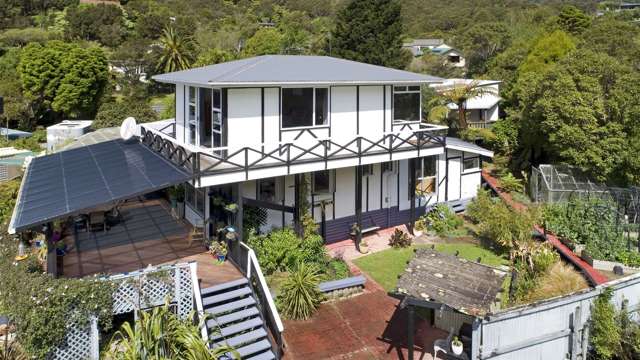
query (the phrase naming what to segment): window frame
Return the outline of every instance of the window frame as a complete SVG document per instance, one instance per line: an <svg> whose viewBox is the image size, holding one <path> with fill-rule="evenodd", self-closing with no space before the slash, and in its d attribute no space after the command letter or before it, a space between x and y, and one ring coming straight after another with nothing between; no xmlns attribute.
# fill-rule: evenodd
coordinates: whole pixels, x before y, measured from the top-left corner
<svg viewBox="0 0 640 360"><path fill-rule="evenodd" d="M463 158L462 161L462 173L465 173L476 172L480 170L480 158L478 157L471 157L469 158ZM464 163L468 161L473 161L473 167L467 168L466 168Z"/></svg>
<svg viewBox="0 0 640 360"><path fill-rule="evenodd" d="M280 88L280 130L283 131L302 130L307 129L330 128L331 124L331 86L285 86ZM287 127L283 127L283 112L284 96L283 91L286 89L307 89L309 88L313 89L312 116L312 125L303 126ZM327 119L326 124L316 125L316 100L317 94L316 89L327 89Z"/></svg>
<svg viewBox="0 0 640 360"><path fill-rule="evenodd" d="M362 165L362 175L363 177L372 176L374 175L374 164L364 164L366 165Z"/></svg>
<svg viewBox="0 0 640 360"><path fill-rule="evenodd" d="M274 177L269 177L271 178L262 178L257 180L257 194L256 198L261 201L265 201L273 203L277 203L277 202L281 201L280 196L278 189L279 188L278 183L278 178ZM269 200L265 200L262 196L262 192L263 182L271 180L274 181L273 182L273 199Z"/></svg>
<svg viewBox="0 0 640 360"><path fill-rule="evenodd" d="M381 170L382 174L389 173L395 174L397 171L397 162L395 161L389 161L381 163Z"/></svg>
<svg viewBox="0 0 640 360"><path fill-rule="evenodd" d="M331 194L335 193L335 169L324 170L316 171L311 173L311 195L324 195ZM329 187L327 191L317 191L316 186L316 180L315 176L319 173L324 173L325 171L328 175L329 181Z"/></svg>
<svg viewBox="0 0 640 360"><path fill-rule="evenodd" d="M391 116L392 120L392 124L398 125L399 124L408 124L421 123L423 119L422 108L422 90L420 85L410 84L401 84L399 85L393 85L392 90L392 96L391 100L392 108L392 112ZM418 106L419 110L418 113L419 117L418 120L407 120L395 119L395 113L396 109L395 102L395 96L398 94L415 94L416 92L419 96L419 102ZM410 90L410 87L417 87L417 90ZM404 90L396 90L399 88L404 88Z"/></svg>
<svg viewBox="0 0 640 360"><path fill-rule="evenodd" d="M427 156L419 158L419 162L414 170L415 182L416 186L413 190L417 196L437 196L438 192L438 156ZM418 185L422 183L425 179L430 179L429 178L433 179L433 192L419 194L417 191ZM425 176L425 161L432 158L435 163L434 170L435 170L433 175ZM409 192L409 200L411 197L411 192ZM419 173L420 176L418 176L418 171Z"/></svg>
<svg viewBox="0 0 640 360"><path fill-rule="evenodd" d="M185 143L200 148L210 150L215 148L224 147L224 122L222 114L222 88L194 86L187 85L187 111L185 125ZM210 91L210 95L211 105L210 109L205 110L211 114L211 129L210 133L211 141L211 147L201 144L201 137L202 131L201 126L202 107L201 102L202 97L201 94L202 90ZM220 140L220 146L216 146L214 133L218 135ZM193 120L189 119L192 106L195 110ZM215 106L216 95L220 107ZM220 130L215 130L214 124L219 125ZM191 93L193 89L195 96L192 100ZM214 151L214 153L220 153L220 151Z"/></svg>

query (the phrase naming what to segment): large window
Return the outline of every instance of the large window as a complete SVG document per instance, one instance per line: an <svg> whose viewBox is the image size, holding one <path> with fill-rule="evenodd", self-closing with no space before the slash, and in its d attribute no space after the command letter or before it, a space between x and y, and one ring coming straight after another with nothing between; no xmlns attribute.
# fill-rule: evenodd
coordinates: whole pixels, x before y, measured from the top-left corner
<svg viewBox="0 0 640 360"><path fill-rule="evenodd" d="M463 171L466 171L479 170L479 158L475 157L474 158L464 159L463 164Z"/></svg>
<svg viewBox="0 0 640 360"><path fill-rule="evenodd" d="M333 170L325 170L323 171L319 171L312 173L312 190L313 194L326 194L334 192L334 174Z"/></svg>
<svg viewBox="0 0 640 360"><path fill-rule="evenodd" d="M436 193L437 171L437 158L433 156L421 158L416 160L415 174L416 184L415 190L417 195L421 196Z"/></svg>
<svg viewBox="0 0 640 360"><path fill-rule="evenodd" d="M421 95L420 86L394 86L393 107L393 121L421 121Z"/></svg>
<svg viewBox="0 0 640 360"><path fill-rule="evenodd" d="M203 147L223 147L223 130L221 104L221 89L189 87L188 98L187 141L190 144Z"/></svg>
<svg viewBox="0 0 640 360"><path fill-rule="evenodd" d="M327 88L282 88L282 128L289 128L319 126L329 125L329 100Z"/></svg>
<svg viewBox="0 0 640 360"><path fill-rule="evenodd" d="M185 201L188 206L195 211L204 217L205 207L205 192L203 188L198 189L191 185L187 183L185 186Z"/></svg>

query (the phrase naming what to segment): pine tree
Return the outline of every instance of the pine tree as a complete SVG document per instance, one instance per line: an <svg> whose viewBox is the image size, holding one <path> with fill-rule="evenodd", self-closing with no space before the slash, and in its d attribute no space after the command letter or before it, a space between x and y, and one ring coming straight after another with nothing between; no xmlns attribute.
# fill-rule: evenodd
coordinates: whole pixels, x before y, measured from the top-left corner
<svg viewBox="0 0 640 360"><path fill-rule="evenodd" d="M411 59L410 53L402 48L402 33L401 4L396 0L354 0L339 12L331 45L331 55L351 60L403 69Z"/></svg>

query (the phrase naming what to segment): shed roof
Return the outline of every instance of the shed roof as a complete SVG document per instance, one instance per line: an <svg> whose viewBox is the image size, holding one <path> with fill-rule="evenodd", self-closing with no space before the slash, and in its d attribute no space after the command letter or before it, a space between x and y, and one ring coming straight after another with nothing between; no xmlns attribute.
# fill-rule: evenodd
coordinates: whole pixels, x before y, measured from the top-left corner
<svg viewBox="0 0 640 360"><path fill-rule="evenodd" d="M446 148L456 150L474 153L480 155L489 157L493 157L494 153L491 151L472 143L464 141L458 138L454 137L446 137Z"/></svg>
<svg viewBox="0 0 640 360"><path fill-rule="evenodd" d="M120 138L120 127L110 127L108 128L103 128L92 131L82 135L67 145L63 146L61 150L67 150L95 144Z"/></svg>
<svg viewBox="0 0 640 360"><path fill-rule="evenodd" d="M437 83L444 80L437 77L374 65L331 57L322 56L274 55L266 55L257 57L238 60L187 70L157 75L152 78L158 82L173 83L181 83L205 86L265 86L319 84L383 84L406 83Z"/></svg>
<svg viewBox="0 0 640 360"><path fill-rule="evenodd" d="M441 253L432 249L421 248L415 250L415 255L398 281L397 288L397 293L420 301L443 304L460 312L479 317L491 312L496 299L502 287L503 279L506 273L491 267L459 258L453 255Z"/></svg>
<svg viewBox="0 0 640 360"><path fill-rule="evenodd" d="M438 46L444 44L444 40L442 39L414 39L413 41L406 43L402 45L406 47L409 46Z"/></svg>

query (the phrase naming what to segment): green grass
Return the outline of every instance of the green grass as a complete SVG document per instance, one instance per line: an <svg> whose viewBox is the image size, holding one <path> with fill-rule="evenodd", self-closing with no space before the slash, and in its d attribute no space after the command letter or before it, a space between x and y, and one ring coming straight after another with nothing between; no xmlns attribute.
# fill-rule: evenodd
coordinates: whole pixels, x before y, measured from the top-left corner
<svg viewBox="0 0 640 360"><path fill-rule="evenodd" d="M354 260L354 263L363 271L369 275L387 291L394 291L398 278L398 276L403 273L406 267L406 263L413 257L413 249L416 247L412 247L401 249L388 249L359 258ZM436 244L436 250L444 253L453 254L458 250L460 257L474 262L478 257L482 257L482 264L493 266L508 265L508 260L486 249L474 244L463 243L461 244Z"/></svg>

